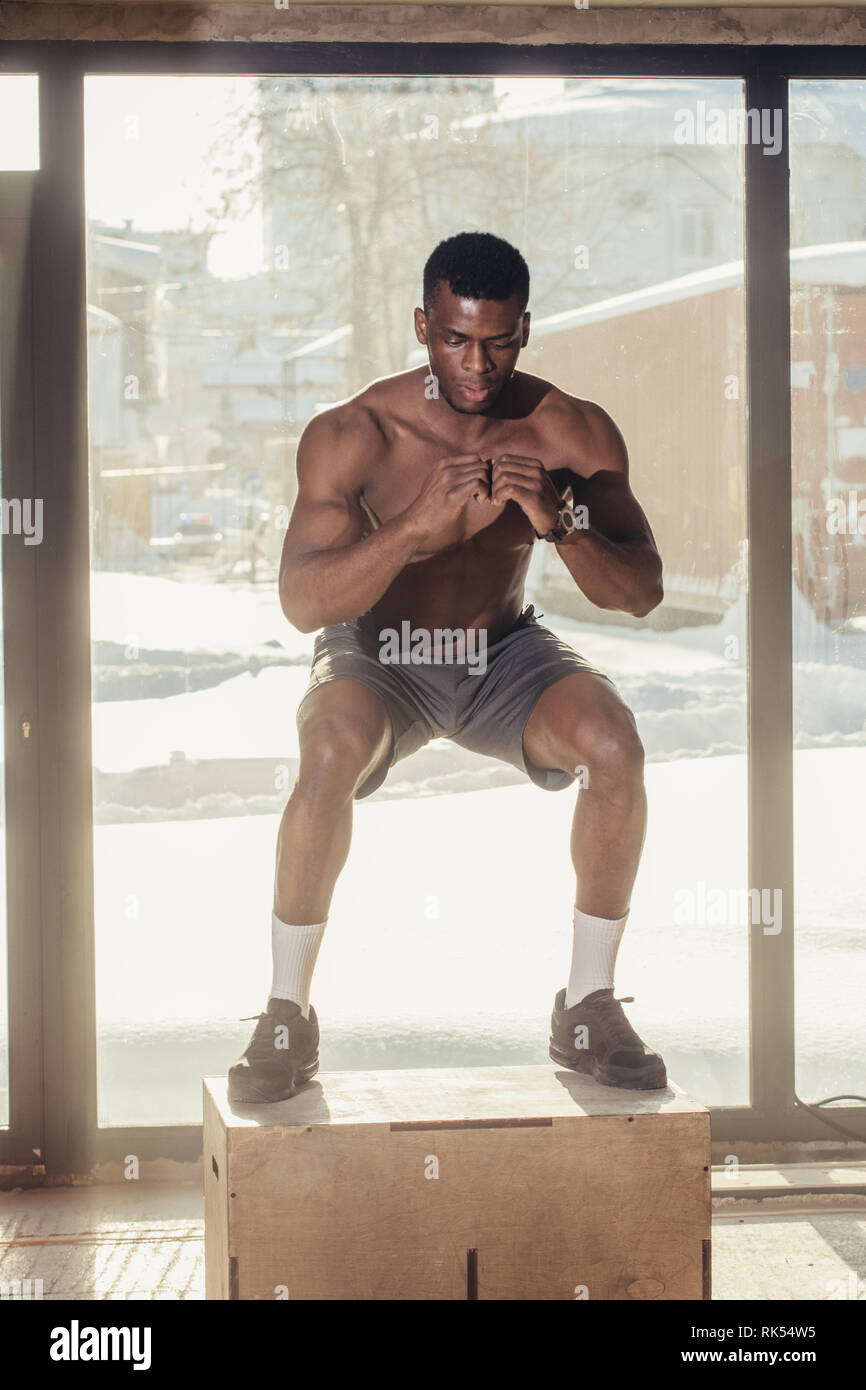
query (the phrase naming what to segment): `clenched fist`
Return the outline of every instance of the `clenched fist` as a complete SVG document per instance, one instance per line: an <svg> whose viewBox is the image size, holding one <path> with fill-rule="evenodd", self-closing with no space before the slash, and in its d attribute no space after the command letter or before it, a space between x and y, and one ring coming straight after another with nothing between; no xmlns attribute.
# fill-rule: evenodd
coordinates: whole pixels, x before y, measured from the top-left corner
<svg viewBox="0 0 866 1390"><path fill-rule="evenodd" d="M425 536L440 532L454 521L472 497L485 502L490 502L490 461L482 459L478 453L444 457L434 464L415 501L406 510L405 515Z"/></svg>
<svg viewBox="0 0 866 1390"><path fill-rule="evenodd" d="M509 500L515 501L521 508L536 531L544 536L555 525L560 504L560 496L547 471L540 460L505 452L494 459L492 465L491 501L496 505L503 505Z"/></svg>

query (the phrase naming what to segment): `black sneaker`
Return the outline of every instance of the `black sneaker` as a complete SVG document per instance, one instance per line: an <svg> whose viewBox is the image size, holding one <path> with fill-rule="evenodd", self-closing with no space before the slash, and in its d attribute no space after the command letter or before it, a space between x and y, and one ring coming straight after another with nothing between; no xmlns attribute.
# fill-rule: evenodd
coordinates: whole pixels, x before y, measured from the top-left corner
<svg viewBox="0 0 866 1390"><path fill-rule="evenodd" d="M621 1006L623 1002L633 1002L633 997L614 998L612 989L597 990L569 1008L565 1008L566 987L556 995L551 1021L550 1057L559 1064L589 1075L602 1084L625 1089L659 1089L668 1086L664 1062L658 1054L644 1044L627 1019Z"/></svg>
<svg viewBox="0 0 866 1390"><path fill-rule="evenodd" d="M299 1003L271 997L265 1013L257 1015L258 1021L251 1040L243 1055L228 1071L228 1100L234 1103L260 1103L286 1100L295 1094L299 1086L311 1080L318 1070L319 1027L315 1011L311 1006L309 1020L303 1017Z"/></svg>

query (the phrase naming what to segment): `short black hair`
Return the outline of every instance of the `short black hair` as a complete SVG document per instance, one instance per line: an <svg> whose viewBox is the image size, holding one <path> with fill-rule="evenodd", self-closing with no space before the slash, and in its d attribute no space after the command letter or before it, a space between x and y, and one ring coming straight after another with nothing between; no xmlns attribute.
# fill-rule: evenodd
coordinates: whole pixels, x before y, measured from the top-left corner
<svg viewBox="0 0 866 1390"><path fill-rule="evenodd" d="M426 262L423 275L423 292L424 312L428 313L435 300L438 287L445 280L455 295L472 299L506 300L516 293L519 297L521 314L525 311L529 296L530 278L527 264L520 252L506 241L492 234L483 232L462 232L438 243Z"/></svg>

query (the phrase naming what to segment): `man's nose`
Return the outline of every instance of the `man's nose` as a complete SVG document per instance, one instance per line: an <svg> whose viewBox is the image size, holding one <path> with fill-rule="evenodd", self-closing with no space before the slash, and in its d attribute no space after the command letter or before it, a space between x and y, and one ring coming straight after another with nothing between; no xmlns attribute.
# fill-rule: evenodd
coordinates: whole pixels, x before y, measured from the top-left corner
<svg viewBox="0 0 866 1390"><path fill-rule="evenodd" d="M480 374L490 372L492 365L492 360L483 344L470 344L464 357L464 370Z"/></svg>

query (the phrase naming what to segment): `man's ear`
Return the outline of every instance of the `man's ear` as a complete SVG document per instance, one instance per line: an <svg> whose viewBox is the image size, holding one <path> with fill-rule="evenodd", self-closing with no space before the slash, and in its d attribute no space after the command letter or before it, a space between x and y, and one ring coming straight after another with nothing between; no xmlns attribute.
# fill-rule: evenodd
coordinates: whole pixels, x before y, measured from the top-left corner
<svg viewBox="0 0 866 1390"><path fill-rule="evenodd" d="M416 307L414 310L414 325L417 341L423 346L427 346L427 319L423 309Z"/></svg>
<svg viewBox="0 0 866 1390"><path fill-rule="evenodd" d="M524 313L523 334L521 345L521 349L526 347L529 339L530 327L530 320L531 316L529 312Z"/></svg>

